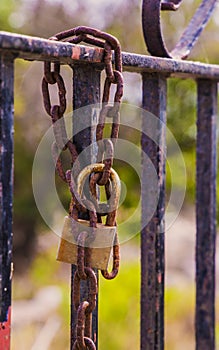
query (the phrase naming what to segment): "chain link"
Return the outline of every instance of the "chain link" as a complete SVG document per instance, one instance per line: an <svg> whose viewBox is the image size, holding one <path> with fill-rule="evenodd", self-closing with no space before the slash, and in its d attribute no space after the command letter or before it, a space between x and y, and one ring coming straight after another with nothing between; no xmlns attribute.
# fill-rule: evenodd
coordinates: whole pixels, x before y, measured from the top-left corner
<svg viewBox="0 0 219 350"><path fill-rule="evenodd" d="M52 120L55 141L52 146L52 153L56 166L56 170L61 179L68 184L72 197L69 210L69 214L72 218L73 231L76 235L78 248L77 253L77 269L74 276L73 285L73 301L77 314L76 339L73 346L74 350L96 349L95 345L91 338L92 313L96 306L97 284L97 279L95 274L90 265L90 260L91 250L88 246L95 236L93 230L89 234L85 231L78 233L78 228L77 223L79 212L87 213L90 218L90 227L95 229L97 222L101 222L101 215L107 215L106 225L111 226L116 226L116 216L117 208L113 208L111 212L107 213L107 206L105 209L98 204L96 185L105 186L106 198L113 201L116 197L111 181L111 171L113 163L114 148L119 132L120 113L119 112L121 99L123 94L123 82L122 69L121 48L119 42L115 37L111 35L90 27L80 26L57 34L49 39L58 41L60 40L69 42L75 44L82 42L103 48L104 50L104 63L106 76L104 86L102 100L102 107L99 114L99 119L96 131L96 140L98 147L97 161L104 164L103 171L99 171L90 176L89 185L91 198L82 198L77 191L75 179L80 172L80 165L78 159L78 154L74 143L68 139L64 120L63 116L66 109L66 91L64 82L60 72L60 63L53 63L53 69L51 62L44 62L44 76L42 82L42 89L44 105L46 111ZM113 250L113 264L111 273L106 270L101 271L103 276L107 279L112 279L117 275L119 268L119 263L120 259L118 235L116 234ZM74 165L74 175L73 177L72 170L65 170L62 161L61 153L68 149L71 156L71 169ZM49 85L57 84L59 105L52 105L50 97ZM80 291L81 281L87 280L89 288L87 301L81 301ZM109 139L103 139L103 134L107 117L112 119L111 135ZM109 104L111 84L117 84L113 105ZM114 66L112 62L112 51L114 51Z"/></svg>
<svg viewBox="0 0 219 350"><path fill-rule="evenodd" d="M106 76L104 87L102 102L102 107L96 132L96 140L98 143L98 161L103 163L103 153L101 150L100 142L103 138L103 132L105 124L105 117L112 117L112 125L111 138L114 144L118 137L119 129L119 123L120 117L119 112L120 104L123 93L123 85L122 66L121 49L119 41L111 35L90 27L80 26L57 34L50 39L55 40L66 40L71 43L78 43L83 42L104 48L104 61ZM114 106L109 106L110 88L112 83L117 85L116 92L114 98ZM101 181L101 185L105 185L109 179L108 165L106 165L106 172L103 172L103 177L105 179ZM115 69L113 68L112 59L112 50L114 50Z"/></svg>
<svg viewBox="0 0 219 350"><path fill-rule="evenodd" d="M78 305L77 318L76 335L77 337L75 342L73 346L73 350L88 350L86 349L95 350L96 348L94 342L90 339L91 333L91 312L88 311L90 307L90 303L86 301L84 301Z"/></svg>

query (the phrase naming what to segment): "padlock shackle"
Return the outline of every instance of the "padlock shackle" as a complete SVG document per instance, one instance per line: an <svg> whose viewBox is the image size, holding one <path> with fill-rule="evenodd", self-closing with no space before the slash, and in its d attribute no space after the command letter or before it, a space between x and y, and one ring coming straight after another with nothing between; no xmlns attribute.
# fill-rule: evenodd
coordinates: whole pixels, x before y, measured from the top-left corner
<svg viewBox="0 0 219 350"><path fill-rule="evenodd" d="M116 211L118 208L119 199L121 190L121 185L119 177L116 171L112 168L110 170L110 178L112 186L111 197L110 195L109 202L109 211L106 215L108 214L109 218L107 220L107 225L110 226L114 226L115 224L115 217ZM77 192L81 199L82 195L84 186L86 179L90 174L103 172L104 170L105 165L102 163L94 163L96 164L91 164L85 167L79 174L77 180Z"/></svg>

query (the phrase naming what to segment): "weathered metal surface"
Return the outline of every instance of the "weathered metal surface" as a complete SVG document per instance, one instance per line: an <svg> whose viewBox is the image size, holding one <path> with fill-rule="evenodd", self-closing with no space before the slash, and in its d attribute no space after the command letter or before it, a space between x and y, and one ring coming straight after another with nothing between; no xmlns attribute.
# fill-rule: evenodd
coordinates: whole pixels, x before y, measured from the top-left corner
<svg viewBox="0 0 219 350"><path fill-rule="evenodd" d="M40 38L27 36L4 32L0 32L0 50L8 51L15 53L20 58L35 60L48 60L57 61L57 56L61 63L72 64L75 62L82 63L93 63L103 68L103 49L99 48L89 47L81 45L77 46L69 43L57 42ZM140 72L152 72L165 73L176 76L182 77L206 78L219 80L219 66L195 62L159 58L123 52L122 57L123 69L127 71Z"/></svg>
<svg viewBox="0 0 219 350"><path fill-rule="evenodd" d="M105 226L103 227L102 236L104 235L104 230L111 228L111 229L115 229L115 234L112 246L113 246L113 264L111 272L108 272L107 268L101 270L102 275L105 279L109 280L114 279L117 275L119 271L120 261L120 249L118 236L116 226L116 217L117 211L119 204L120 193L121 187L120 180L118 175L112 167L109 173L110 177L109 178L111 186L111 191L108 192L109 198L107 196L107 202L106 207L103 203L102 209L98 202L96 190L94 197L96 200L95 206L97 209L97 214L101 216L106 216ZM78 193L81 195L85 180L89 174L93 173L104 173L105 164L101 163L97 163L88 166L82 170L78 177L78 183L80 183L78 187ZM107 240L105 239L104 247L108 247L106 246ZM96 231L97 236L98 231ZM103 243L104 236L102 240ZM94 194L94 192L91 193ZM106 183L105 188L106 188Z"/></svg>
<svg viewBox="0 0 219 350"><path fill-rule="evenodd" d="M95 239L90 243L86 243L86 247L91 247L90 264L92 268L96 267L94 268L105 270L108 268L108 265L116 233L116 226L106 226L101 223L97 223L95 231ZM78 251L77 240L78 232L83 232L88 239L90 232L89 228L88 230L89 221L78 219L79 225L77 232L77 236L72 228L72 218L66 215L65 219L58 251L57 256L57 260L60 261L72 264L77 265L77 259ZM81 244L84 248L85 244Z"/></svg>
<svg viewBox="0 0 219 350"><path fill-rule="evenodd" d="M0 32L0 50L13 51L20 58L29 59L44 60L48 59L65 63L70 64L72 63L72 60L81 60L87 62L92 62L101 63L103 55L103 50L99 48L80 47L67 42L63 43L64 42L55 41L24 35L20 35L12 33L4 32Z"/></svg>
<svg viewBox="0 0 219 350"><path fill-rule="evenodd" d="M90 323L89 316L87 310L88 310L90 306L90 302L84 301L82 303L78 305L78 309L77 318L78 319L77 324L77 339L73 347L73 350L82 349L87 349L96 350L95 344L93 342L86 334L90 334L90 328L89 330ZM77 282L79 288L78 292L80 293L80 280L78 280L78 284ZM75 280L75 284L76 286L76 282ZM95 274L94 277L95 279Z"/></svg>
<svg viewBox="0 0 219 350"><path fill-rule="evenodd" d="M196 200L196 223L197 227L196 256L196 349L201 350L207 349L212 350L215 348L215 257L216 223L216 145L217 111L217 83L207 80L198 80L198 108L197 131L197 155Z"/></svg>
<svg viewBox="0 0 219 350"><path fill-rule="evenodd" d="M202 31L210 18L213 11L216 5L217 0L203 0L190 22L179 41L173 50L169 52L165 45L162 35L160 19L160 10L177 10L179 6L181 1L174 1L166 0L168 1L154 0L144 0L142 7L142 19L143 31L145 40L148 50L152 55L160 57L166 57L171 58L171 57L179 59L186 59L197 41Z"/></svg>
<svg viewBox="0 0 219 350"><path fill-rule="evenodd" d="M96 306L96 297L98 292L97 283L97 279L95 274L93 270L89 267L83 267L86 275L86 281L88 284L88 292L87 296L85 300L87 300L86 321L81 324L80 309L83 304L84 300L81 296L81 285L83 281L79 275L79 271L78 269L74 276L72 295L73 295L74 307L77 311L76 337L76 339L71 349L83 349L86 347L82 344L85 341L84 336L91 342L93 346L92 349L96 350L95 343L95 339L91 341L91 335L92 329L91 325L92 319L91 314Z"/></svg>
<svg viewBox="0 0 219 350"><path fill-rule="evenodd" d="M157 173L158 185L156 188L151 187L151 181L148 175L148 168L150 163L143 162L142 167L142 174L141 185L142 191L141 195L142 201L142 217L147 216L157 197L157 206L153 215L150 221L146 226L142 228L141 237L141 350L163 349L164 345L164 223L165 201L165 133L166 111L166 77L155 74L143 74L143 108L154 115L153 120L144 115L142 122L142 150L149 158Z"/></svg>
<svg viewBox="0 0 219 350"><path fill-rule="evenodd" d="M166 11L176 11L179 7L182 1L183 0L162 0L161 3L161 10Z"/></svg>
<svg viewBox="0 0 219 350"><path fill-rule="evenodd" d="M9 349L9 341L10 325L9 316L10 318L11 294L12 266L12 213L13 169L13 76L14 72L13 67L13 56L9 55L0 55L0 339L4 343L8 345L5 349Z"/></svg>
<svg viewBox="0 0 219 350"><path fill-rule="evenodd" d="M95 67L90 65L85 66L73 65L73 110L74 108L73 117L73 135L74 133L73 141L79 154L87 148L88 151L84 152L84 156L80 158L80 164L83 169L86 165L97 162L96 161L97 150L88 146L95 140L95 126L98 124L97 115L90 105L100 103L100 73L102 72ZM97 299L96 307L92 314L92 337L98 350L98 297ZM73 304L73 290L72 293L71 320L71 345L73 348L76 338L76 331L77 313ZM82 300L86 300L89 290L89 285L88 281L81 281L81 289L80 293ZM73 282L76 266L72 264L72 279L71 283L73 287ZM81 113L76 111L83 106L89 106ZM83 219L89 220L89 218L81 215L82 220ZM98 272L96 271L97 281L98 279Z"/></svg>

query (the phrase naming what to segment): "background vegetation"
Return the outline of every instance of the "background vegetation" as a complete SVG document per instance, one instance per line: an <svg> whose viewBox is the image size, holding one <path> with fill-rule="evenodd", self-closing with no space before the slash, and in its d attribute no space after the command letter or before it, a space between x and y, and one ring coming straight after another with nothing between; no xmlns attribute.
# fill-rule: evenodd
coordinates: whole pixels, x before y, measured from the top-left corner
<svg viewBox="0 0 219 350"><path fill-rule="evenodd" d="M55 263L56 238L49 234L37 210L32 193L31 174L33 158L41 137L50 125L50 120L43 109L41 93L42 63L17 60L16 65L15 88L15 183L14 220L14 255L15 267L14 300L33 298L36 292L46 285L58 285L62 295L62 301L58 310L61 326L48 349L68 349L69 297L69 288L68 283L69 271L68 267ZM59 31L79 25L88 25L107 31L119 38L124 51L147 54L142 34L141 25L140 0L114 0L109 2L90 0L78 1L60 0L1 0L0 9L0 29L47 38ZM100 348L115 349L139 348L139 261L138 238L130 242L128 252L131 256L134 251L134 258L124 261L120 275L115 281L109 283L100 280ZM185 207L193 205L195 193L194 183L195 179L195 150L196 128L195 122L196 94L195 82L188 80L171 79L168 83L168 126L174 135L183 153L187 171L187 183ZM194 336L192 331L194 298L194 285L185 287L167 286L166 298L167 332L167 349L188 349L193 348ZM162 14L162 23L168 48L173 47L198 5L201 1L184 0L179 12ZM198 42L189 59L218 64L218 43L219 9L217 8L210 22ZM128 194L121 210L121 218L134 210L138 201L139 184L136 185L136 176L118 163L117 167L123 175L128 189ZM135 74L125 73L125 92L124 101L137 105L141 104L140 78ZM22 344L22 349L30 349L44 323L29 324L25 330L26 345ZM68 69L62 69L68 92L68 106L71 106L71 82ZM20 343L24 330L18 327L12 339L14 349L21 348ZM171 189L171 176L167 173L167 188ZM180 188L182 182L180 172L177 184ZM139 142L138 134L135 142Z"/></svg>

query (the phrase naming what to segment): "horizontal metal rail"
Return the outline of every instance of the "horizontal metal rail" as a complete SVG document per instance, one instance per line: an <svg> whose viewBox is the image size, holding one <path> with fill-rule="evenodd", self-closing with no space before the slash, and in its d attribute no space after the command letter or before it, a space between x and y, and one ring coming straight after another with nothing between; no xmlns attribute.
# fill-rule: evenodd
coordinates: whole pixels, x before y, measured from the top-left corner
<svg viewBox="0 0 219 350"><path fill-rule="evenodd" d="M57 42L50 40L5 32L0 32L0 50L9 51L15 55L15 57L30 60L43 60L58 61L64 64L72 64L75 60L79 63L92 63L102 65L103 59L103 49L80 45L76 45L65 42ZM207 64L197 62L175 60L164 58L151 57L149 56L123 52L122 57L124 70L132 72L153 72L182 77L203 78L219 80L219 65Z"/></svg>

